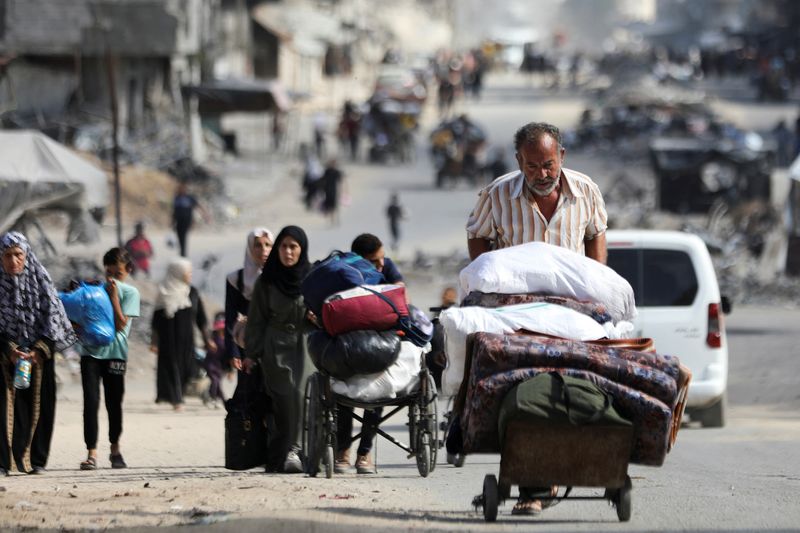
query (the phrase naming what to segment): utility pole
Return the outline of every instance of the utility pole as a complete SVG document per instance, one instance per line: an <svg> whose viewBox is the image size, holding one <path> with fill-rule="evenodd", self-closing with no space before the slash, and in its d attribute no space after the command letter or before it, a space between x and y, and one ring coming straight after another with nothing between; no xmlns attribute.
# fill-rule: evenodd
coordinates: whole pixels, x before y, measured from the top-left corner
<svg viewBox="0 0 800 533"><path fill-rule="evenodd" d="M118 104L116 86L116 64L115 59L112 55L108 41L108 33L104 31L105 41L105 51L107 67L109 92L112 118L112 161L114 178L116 223L116 228L117 242L119 247L123 247L122 232L121 207L121 192L119 166L118 119Z"/></svg>

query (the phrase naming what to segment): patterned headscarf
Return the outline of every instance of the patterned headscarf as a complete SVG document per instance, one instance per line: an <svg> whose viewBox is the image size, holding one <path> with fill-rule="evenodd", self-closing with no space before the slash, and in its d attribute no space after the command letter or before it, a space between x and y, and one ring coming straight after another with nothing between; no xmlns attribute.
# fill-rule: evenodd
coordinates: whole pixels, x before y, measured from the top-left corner
<svg viewBox="0 0 800 533"><path fill-rule="evenodd" d="M274 236L271 231L263 227L259 227L250 231L247 236L242 279L243 281L242 293L246 300L250 300L252 296L253 287L262 270L262 266L257 263L253 258L252 253L252 249L256 238L266 236L270 243L274 243ZM227 279L232 286L238 288L238 269L228 274Z"/></svg>
<svg viewBox="0 0 800 533"><path fill-rule="evenodd" d="M75 343L77 340L49 274L37 259L24 235L17 232L9 232L0 237L0 255L10 248L18 247L26 254L24 270L18 275L5 273L5 269L0 268L0 334L9 340L30 347L43 337L55 343L55 350L60 351Z"/></svg>
<svg viewBox="0 0 800 533"><path fill-rule="evenodd" d="M155 310L163 309L166 317L170 318L174 317L175 313L179 310L191 307L190 292L191 288L190 284L185 281L186 273L190 271L192 266L188 259L178 258L171 261L167 269L166 275L158 287L158 294L155 306Z"/></svg>

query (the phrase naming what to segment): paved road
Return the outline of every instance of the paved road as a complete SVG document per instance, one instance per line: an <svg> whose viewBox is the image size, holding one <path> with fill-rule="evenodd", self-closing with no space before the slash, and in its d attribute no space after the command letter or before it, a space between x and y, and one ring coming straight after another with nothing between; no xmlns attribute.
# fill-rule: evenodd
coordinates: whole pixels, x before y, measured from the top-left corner
<svg viewBox="0 0 800 533"><path fill-rule="evenodd" d="M540 523L550 530L779 530L796 530L800 524L800 505L796 496L800 487L800 394L800 379L795 358L800 311L738 307L728 319L731 364L729 426L716 430L684 428L663 468L630 467L633 480L633 518L629 524L618 523L613 509L603 502L565 502L536 519L519 519L510 515L510 504L503 508L499 525L487 526L470 508L471 497L479 492L484 474L497 472L497 456L471 456L460 470L442 463L428 479L420 479L412 462L385 441L378 445L379 475L366 479L352 475L303 482L317 490L346 494L348 490L371 488L375 498L347 505L320 503L312 510L301 509L292 518L268 522L273 529L291 531L353 530L352 520L363 524L358 530L523 530ZM420 147L417 161L411 166L346 165L352 202L343 212L339 226L330 226L322 217L304 212L299 206L296 177L289 175L290 163L265 162L231 180L238 194L244 194L246 225L255 221L259 202L263 202L265 222L275 229L292 222L308 228L314 258L322 257L332 248L346 248L355 234L368 230L385 237L387 233L383 210L391 191L398 191L410 212L398 258L411 258L418 249L429 253L464 252L464 224L476 191L462 183L445 190L435 190L429 161ZM568 128L582 109L580 97L532 97L521 84L490 88L481 104L467 104L465 109L488 129L492 143L509 143L515 128L529 120L547 120ZM214 272L218 275L235 267L241 261L243 236L226 231L211 234L198 230L193 258L196 262L211 250L223 258ZM438 285L454 281L432 277L411 290L412 298L422 307L435 304ZM595 160L570 158L567 164L593 175L603 188L609 178ZM228 521L214 526L218 531L262 531L265 522L234 520L230 515ZM761 120L764 107L736 103L725 108L743 121ZM396 418L387 427L401 439L405 433L404 419ZM274 191L269 202L257 195L246 197L247 190ZM269 168L270 176L259 175L259 171ZM286 487L299 487L293 478ZM219 457L218 440L213 452Z"/></svg>

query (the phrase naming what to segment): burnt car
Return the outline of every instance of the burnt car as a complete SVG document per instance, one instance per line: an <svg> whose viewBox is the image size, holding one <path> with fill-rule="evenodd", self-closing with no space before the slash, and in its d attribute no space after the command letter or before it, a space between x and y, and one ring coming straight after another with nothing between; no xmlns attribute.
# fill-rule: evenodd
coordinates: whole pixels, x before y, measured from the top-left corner
<svg viewBox="0 0 800 533"><path fill-rule="evenodd" d="M650 142L650 158L656 179L657 207L662 210L680 213L697 212L707 212L716 201L721 200L733 206L743 201L758 199L769 200L771 176L774 164L774 147L766 143L756 133L743 133L738 138L696 137L657 137Z"/></svg>

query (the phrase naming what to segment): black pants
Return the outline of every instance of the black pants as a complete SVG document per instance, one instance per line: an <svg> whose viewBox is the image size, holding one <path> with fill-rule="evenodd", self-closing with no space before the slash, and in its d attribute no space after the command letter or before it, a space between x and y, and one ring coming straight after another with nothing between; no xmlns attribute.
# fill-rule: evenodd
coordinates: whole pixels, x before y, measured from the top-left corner
<svg viewBox="0 0 800 533"><path fill-rule="evenodd" d="M362 434L357 452L358 455L366 455L372 450L373 442L376 433L374 428L378 426L382 416L382 408L378 408L373 410L364 410L362 429ZM353 425L353 417L352 419L353 408L340 405L338 405L337 422L337 448L340 452L350 448ZM370 425L373 429L366 429Z"/></svg>
<svg viewBox="0 0 800 533"><path fill-rule="evenodd" d="M179 248L181 257L187 257L187 244L188 234L191 227L191 223L178 222L175 227L178 240Z"/></svg>
<svg viewBox="0 0 800 533"><path fill-rule="evenodd" d="M100 395L100 381L103 385L105 405L109 422L109 441L112 445L118 443L122 430L122 404L124 393L124 377L126 369L126 362L119 360L104 360L96 359L90 356L81 356L81 372L84 407L83 411L84 429L84 439L88 449L96 449L98 437L98 415Z"/></svg>

